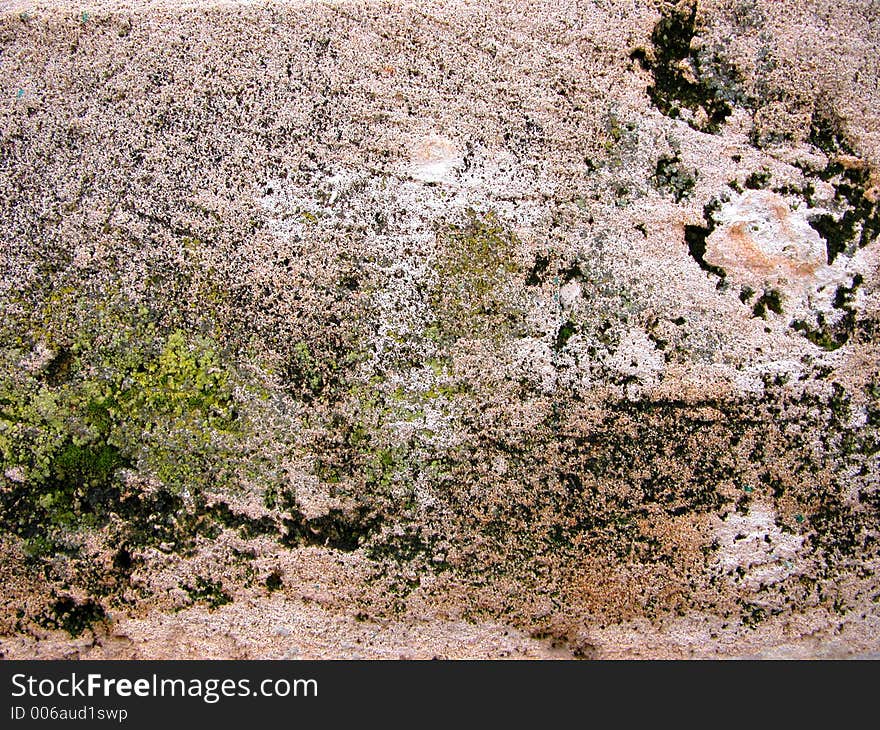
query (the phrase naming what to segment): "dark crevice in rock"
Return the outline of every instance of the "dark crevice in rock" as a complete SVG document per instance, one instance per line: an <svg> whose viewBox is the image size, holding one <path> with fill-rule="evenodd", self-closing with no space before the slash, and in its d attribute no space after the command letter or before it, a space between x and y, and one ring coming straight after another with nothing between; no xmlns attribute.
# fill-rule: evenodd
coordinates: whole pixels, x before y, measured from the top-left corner
<svg viewBox="0 0 880 730"><path fill-rule="evenodd" d="M565 347L568 341L576 332L576 325L570 320L566 320L560 327L557 333L554 345L554 350L558 353Z"/></svg>
<svg viewBox="0 0 880 730"><path fill-rule="evenodd" d="M638 47L629 55L654 76L654 84L646 90L652 102L664 115L674 118L680 117L683 108L692 113L687 121L690 126L701 131L716 133L732 111L731 102L742 96L736 90L737 71L718 56L694 51L691 46L696 30L697 1L693 0L667 8L651 34L652 52ZM694 71L693 77L681 68L686 62Z"/></svg>
<svg viewBox="0 0 880 730"><path fill-rule="evenodd" d="M795 320L791 325L794 330L800 333L810 341L826 350L834 350L844 345L861 331L870 332L872 323L859 321L853 303L856 290L863 282L863 277L856 273L849 287L839 286L836 291L832 305L843 314L833 322L828 322L824 314L820 311L816 317L816 325L812 325L802 320Z"/></svg>
<svg viewBox="0 0 880 730"><path fill-rule="evenodd" d="M75 357L72 352L62 347L44 367L42 373L45 380L51 386L57 386L66 381L69 373L75 361Z"/></svg>
<svg viewBox="0 0 880 730"><path fill-rule="evenodd" d="M365 543L372 533L378 529L380 521L377 515L365 507L352 510L332 509L325 515L309 519L300 516L283 520L284 533L281 539L282 543L288 546L321 546L346 551L353 551Z"/></svg>
<svg viewBox="0 0 880 730"><path fill-rule="evenodd" d="M280 589L284 586L283 577L281 573L277 570L273 570L265 579L264 584L269 592L273 592Z"/></svg>
<svg viewBox="0 0 880 730"><path fill-rule="evenodd" d="M525 282L527 286L540 286L544 280L544 276L550 263L550 255L536 254L532 268L527 277Z"/></svg>
<svg viewBox="0 0 880 730"><path fill-rule="evenodd" d="M345 551L353 551L365 543L380 526L380 520L376 514L364 507L349 510L333 509L324 515L307 519L289 500L285 500L287 516L279 520L267 515L257 518L234 512L227 503L214 504L206 510L204 524L209 531L216 523L237 530L246 539L269 535L288 547L322 546Z"/></svg>
<svg viewBox="0 0 880 730"><path fill-rule="evenodd" d="M43 614L38 623L47 628L62 629L75 638L79 636L92 626L106 618L105 610L100 604L91 599L82 602L78 602L70 596L64 596L55 601L53 605Z"/></svg>
<svg viewBox="0 0 880 730"><path fill-rule="evenodd" d="M765 290L755 303L753 307L753 316L757 317L766 318L767 310L779 315L783 314L782 303L782 296L777 290Z"/></svg>
<svg viewBox="0 0 880 730"><path fill-rule="evenodd" d="M690 254L703 270L720 277L719 289L726 276L725 270L705 262L706 242L707 238L711 234L715 227L713 215L718 206L718 201L713 201L704 207L703 215L706 222L705 226L685 225L685 240Z"/></svg>
<svg viewBox="0 0 880 730"><path fill-rule="evenodd" d="M848 210L839 220L829 214L824 214L810 220L809 224L825 240L827 260L829 264L833 263L838 254L845 252L854 235L854 218Z"/></svg>
<svg viewBox="0 0 880 730"><path fill-rule="evenodd" d="M368 556L375 560L392 560L398 563L410 562L421 558L430 557L435 555L434 540L427 538L415 527L405 528L402 534L389 535L371 546L367 549ZM433 570L449 568L444 561L438 560L431 563Z"/></svg>
<svg viewBox="0 0 880 730"><path fill-rule="evenodd" d="M819 149L827 155L845 154L850 155L854 154L853 148L840 131L840 123L833 120L827 115L815 112L812 116L808 140L813 146Z"/></svg>
<svg viewBox="0 0 880 730"><path fill-rule="evenodd" d="M832 185L835 190L835 203L844 210L842 214L825 213L815 217L808 222L826 242L828 264L832 264L839 254L851 255L857 250L876 240L880 232L880 208L875 197L868 192L872 186L871 172L869 166L855 154L852 146L840 130L840 124L821 114L814 114L811 123L809 141L829 158L826 166L817 172L801 167L805 174L816 177ZM811 189L807 196L808 204L814 205Z"/></svg>
<svg viewBox="0 0 880 730"><path fill-rule="evenodd" d="M217 503L207 509L206 515L217 522L229 528L238 530L243 537L250 538L266 535L274 535L280 530L275 520L268 516L253 518L243 514L234 512L227 503Z"/></svg>
<svg viewBox="0 0 880 730"><path fill-rule="evenodd" d="M576 261L568 266L559 270L563 285L564 284L576 279L579 280L585 278L579 262Z"/></svg>

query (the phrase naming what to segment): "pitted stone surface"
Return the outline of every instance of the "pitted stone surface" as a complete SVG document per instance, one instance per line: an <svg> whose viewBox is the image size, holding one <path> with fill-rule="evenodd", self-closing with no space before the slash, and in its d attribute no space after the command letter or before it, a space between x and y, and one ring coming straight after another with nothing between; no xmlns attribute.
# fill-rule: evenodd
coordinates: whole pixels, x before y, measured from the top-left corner
<svg viewBox="0 0 880 730"><path fill-rule="evenodd" d="M0 649L6 657L524 657L850 656L878 652L880 376L878 372L880 96L880 26L870 2L817 0L626 0L530 2L93 2L0 2L0 583Z"/></svg>

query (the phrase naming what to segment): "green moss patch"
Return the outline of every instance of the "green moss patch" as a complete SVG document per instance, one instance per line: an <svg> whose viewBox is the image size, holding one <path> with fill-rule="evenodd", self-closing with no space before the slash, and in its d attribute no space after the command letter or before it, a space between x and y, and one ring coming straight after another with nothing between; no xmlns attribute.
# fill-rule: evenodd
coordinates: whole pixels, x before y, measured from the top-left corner
<svg viewBox="0 0 880 730"><path fill-rule="evenodd" d="M17 323L29 336L30 351L22 346L4 349L0 355L0 454L7 485L0 500L0 527L33 541L38 552L47 550L67 532L103 525L114 513L130 516L132 529L141 522L131 513L142 507L172 506L184 496L193 497L234 471L231 447L241 428L232 388L237 377L213 340L178 329L167 331L156 325L156 313L134 305L118 293L107 293L100 300L70 293L43 301L30 318L21 318ZM126 474L158 484L158 490L139 497L132 493ZM135 535L136 541L150 541L150 535L163 535L163 529L150 529L147 534Z"/></svg>
<svg viewBox="0 0 880 730"><path fill-rule="evenodd" d="M843 210L838 214L823 214L812 219L808 222L826 242L827 260L830 265L839 254L851 255L857 250L876 240L880 232L880 207L872 197L866 194L871 185L871 170L858 157L841 129L841 124L824 115L816 113L812 118L809 137L810 143L829 157L826 165L818 174L806 169L805 172L833 185L835 190L836 201ZM841 160L849 157L850 164L846 167ZM815 205L811 195L807 195L808 204Z"/></svg>
<svg viewBox="0 0 880 730"><path fill-rule="evenodd" d="M652 52L637 48L630 56L654 76L654 84L647 89L652 102L664 115L675 118L682 116L682 109L689 110L688 124L698 130L716 134L731 112L733 104L741 101L736 69L725 63L719 56L705 51L695 52L690 45L696 31L697 2L695 1L668 7L653 29L651 37ZM683 63L693 68L693 75L683 70Z"/></svg>
<svg viewBox="0 0 880 730"><path fill-rule="evenodd" d="M657 189L671 194L676 202L680 202L690 196L696 185L697 171L683 165L678 154L670 155L663 155L657 162L653 181Z"/></svg>
<svg viewBox="0 0 880 730"><path fill-rule="evenodd" d="M442 344L449 344L462 337L487 339L496 341L510 334L521 319L521 313L511 302L506 289L509 280L518 270L514 257L516 240L512 233L504 227L494 214L478 215L472 211L469 219L464 225L447 227L438 234L439 258L437 265L437 282L431 293L431 302L436 318L434 325L437 338Z"/></svg>

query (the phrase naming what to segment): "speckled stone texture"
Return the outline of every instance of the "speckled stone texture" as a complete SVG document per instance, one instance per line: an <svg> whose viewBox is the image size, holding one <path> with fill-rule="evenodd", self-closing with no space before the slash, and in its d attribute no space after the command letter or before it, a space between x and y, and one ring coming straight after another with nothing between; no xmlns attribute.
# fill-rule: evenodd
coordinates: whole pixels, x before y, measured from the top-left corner
<svg viewBox="0 0 880 730"><path fill-rule="evenodd" d="M880 305L880 7L867 0L616 0L533 2L13 2L0 2L0 645L4 657L168 658L451 657L842 657L880 652L878 561L880 410L877 328Z"/></svg>

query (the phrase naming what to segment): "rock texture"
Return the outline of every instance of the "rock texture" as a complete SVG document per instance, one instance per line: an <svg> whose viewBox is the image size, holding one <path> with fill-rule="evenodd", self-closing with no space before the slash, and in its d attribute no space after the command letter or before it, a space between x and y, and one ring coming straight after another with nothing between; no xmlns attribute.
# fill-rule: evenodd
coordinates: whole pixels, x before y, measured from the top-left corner
<svg viewBox="0 0 880 730"><path fill-rule="evenodd" d="M880 651L878 566L880 409L877 336L880 152L880 14L868 0L616 0L533 2L35 2L0 2L0 642L4 657L527 657L850 656Z"/></svg>

